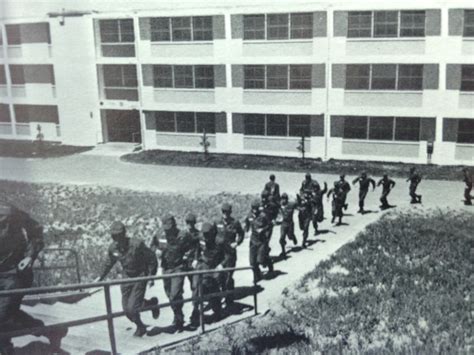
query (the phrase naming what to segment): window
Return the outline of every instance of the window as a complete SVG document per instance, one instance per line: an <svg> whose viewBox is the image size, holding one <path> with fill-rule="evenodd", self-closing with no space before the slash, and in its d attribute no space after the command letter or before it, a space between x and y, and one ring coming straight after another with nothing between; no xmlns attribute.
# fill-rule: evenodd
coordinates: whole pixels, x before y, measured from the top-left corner
<svg viewBox="0 0 474 355"><path fill-rule="evenodd" d="M170 41L171 39L170 22L170 18L166 17L161 17L159 18L151 18L150 23L150 34L152 42L161 41Z"/></svg>
<svg viewBox="0 0 474 355"><path fill-rule="evenodd" d="M309 137L310 135L310 116L308 115L290 115L289 118L289 136L290 136L303 137L301 136Z"/></svg>
<svg viewBox="0 0 474 355"><path fill-rule="evenodd" d="M0 85L6 85L6 76L5 67L6 66L2 65L0 67Z"/></svg>
<svg viewBox="0 0 474 355"><path fill-rule="evenodd" d="M160 132L194 133L202 133L205 129L206 133L215 134L215 113L209 112L176 112L161 111L155 112L156 126L156 130Z"/></svg>
<svg viewBox="0 0 474 355"><path fill-rule="evenodd" d="M213 39L213 34L212 17L208 16L201 16L192 18L193 26L193 41L208 41Z"/></svg>
<svg viewBox="0 0 474 355"><path fill-rule="evenodd" d="M400 37L425 37L425 11L401 11L400 18Z"/></svg>
<svg viewBox="0 0 474 355"><path fill-rule="evenodd" d="M399 65L398 70L398 90L423 90L423 65Z"/></svg>
<svg viewBox="0 0 474 355"><path fill-rule="evenodd" d="M133 19L121 19L119 20L100 20L99 22L101 41L103 43L127 43L134 42L135 38L134 39Z"/></svg>
<svg viewBox="0 0 474 355"><path fill-rule="evenodd" d="M244 88L249 89L287 90L289 89L296 90L311 90L312 74L312 65L244 65Z"/></svg>
<svg viewBox="0 0 474 355"><path fill-rule="evenodd" d="M364 11L362 12L349 12L348 17L348 28L347 37L353 38L364 37L371 37L372 33L372 12L368 11Z"/></svg>
<svg viewBox="0 0 474 355"><path fill-rule="evenodd" d="M395 140L400 141L419 141L420 135L420 117L395 117Z"/></svg>
<svg viewBox="0 0 474 355"><path fill-rule="evenodd" d="M26 81L25 80L24 69L23 65L10 65L9 68L10 70L10 74L12 85L25 85Z"/></svg>
<svg viewBox="0 0 474 355"><path fill-rule="evenodd" d="M244 89L265 89L265 65L244 65Z"/></svg>
<svg viewBox="0 0 474 355"><path fill-rule="evenodd" d="M273 40L288 39L289 33L289 18L288 14L268 14L267 17L267 40Z"/></svg>
<svg viewBox="0 0 474 355"><path fill-rule="evenodd" d="M174 66L168 65L153 65L154 87L159 88L214 88L214 71L213 66L209 66L201 65L197 66L187 65L178 65Z"/></svg>
<svg viewBox="0 0 474 355"><path fill-rule="evenodd" d="M104 81L105 87L136 87L138 86L136 69L136 65L104 65L103 68L104 77Z"/></svg>
<svg viewBox="0 0 474 355"><path fill-rule="evenodd" d="M346 116L344 120L343 138L350 139L367 139L368 125L368 118L361 116Z"/></svg>
<svg viewBox="0 0 474 355"><path fill-rule="evenodd" d="M191 33L192 33L191 28L191 18L189 17L173 17L172 19L171 17L172 29L172 40L175 41L191 41L192 38Z"/></svg>
<svg viewBox="0 0 474 355"><path fill-rule="evenodd" d="M291 32L290 34L290 38L295 39L313 38L313 13L294 13L290 15L290 28Z"/></svg>
<svg viewBox="0 0 474 355"><path fill-rule="evenodd" d="M462 65L461 76L461 91L474 91L474 65Z"/></svg>
<svg viewBox="0 0 474 355"><path fill-rule="evenodd" d="M396 78L397 66L392 64L379 64L375 65L372 65L372 72L371 89L376 90L394 90L396 87Z"/></svg>
<svg viewBox="0 0 474 355"><path fill-rule="evenodd" d="M243 25L244 29L243 38L245 40L256 40L260 39L275 40L300 39L313 38L313 13L286 13L282 14L243 15Z"/></svg>
<svg viewBox="0 0 474 355"><path fill-rule="evenodd" d="M193 67L188 65L177 65L175 66L174 67L174 87L177 88L193 88Z"/></svg>
<svg viewBox="0 0 474 355"><path fill-rule="evenodd" d="M6 29L7 39L8 45L18 45L22 43L21 36L21 32L20 25L5 25Z"/></svg>
<svg viewBox="0 0 474 355"><path fill-rule="evenodd" d="M244 15L243 20L244 31L243 38L244 40L265 39L265 15Z"/></svg>
<svg viewBox="0 0 474 355"><path fill-rule="evenodd" d="M464 25L463 36L466 37L474 37L474 10L464 10Z"/></svg>
<svg viewBox="0 0 474 355"><path fill-rule="evenodd" d="M474 143L474 119L460 119L458 122L458 129L457 142L460 143Z"/></svg>
<svg viewBox="0 0 474 355"><path fill-rule="evenodd" d="M173 87L173 67L170 65L156 65L153 67L154 83L154 87L161 88L169 88Z"/></svg>
<svg viewBox="0 0 474 355"><path fill-rule="evenodd" d="M423 64L348 64L346 67L346 90L406 90L419 91L423 90Z"/></svg>
<svg viewBox="0 0 474 355"><path fill-rule="evenodd" d="M10 111L9 105L7 104L1 104L0 102L0 122L4 123L9 122L11 122Z"/></svg>
<svg viewBox="0 0 474 355"><path fill-rule="evenodd" d="M393 137L394 127L394 117L369 117L369 139L374 140L393 140L394 136Z"/></svg>
<svg viewBox="0 0 474 355"><path fill-rule="evenodd" d="M401 141L420 141L420 125L421 119L418 117L397 117L377 116L373 117L359 116L345 116L344 123L343 138L348 139L376 140Z"/></svg>
<svg viewBox="0 0 474 355"><path fill-rule="evenodd" d="M312 65L290 65L290 89L311 89L312 75Z"/></svg>
<svg viewBox="0 0 474 355"><path fill-rule="evenodd" d="M274 136L285 137L290 136L297 137L306 136L310 136L310 115L292 115L270 114L267 115L263 114L244 114L244 135Z"/></svg>
<svg viewBox="0 0 474 355"><path fill-rule="evenodd" d="M374 14L374 37L397 37L398 33L398 11L375 11Z"/></svg>
<svg viewBox="0 0 474 355"><path fill-rule="evenodd" d="M267 130L266 135L271 136L287 136L288 134L288 117L289 116L285 115L271 114L273 115L266 115L267 126Z"/></svg>
<svg viewBox="0 0 474 355"><path fill-rule="evenodd" d="M368 37L385 38L408 37L425 37L425 31L426 12L422 10L413 11L353 11L348 13L348 22L347 37L352 38L361 38Z"/></svg>
<svg viewBox="0 0 474 355"><path fill-rule="evenodd" d="M288 89L288 65L267 65L266 88L269 89Z"/></svg>
<svg viewBox="0 0 474 355"><path fill-rule="evenodd" d="M347 89L354 90L369 89L370 83L370 65L346 65L346 84L345 88Z"/></svg>

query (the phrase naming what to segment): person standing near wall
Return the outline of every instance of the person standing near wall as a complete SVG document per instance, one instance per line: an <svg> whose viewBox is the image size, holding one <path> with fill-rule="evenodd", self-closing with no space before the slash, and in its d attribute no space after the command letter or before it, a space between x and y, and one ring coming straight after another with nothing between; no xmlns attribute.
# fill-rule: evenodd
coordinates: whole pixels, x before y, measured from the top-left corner
<svg viewBox="0 0 474 355"><path fill-rule="evenodd" d="M382 184L382 196L381 194L380 200L382 204L380 207L383 210L392 207L388 202L387 198L390 193L392 189L395 185L395 181L389 178L387 174L384 174L382 179L378 180L377 186L381 186Z"/></svg>
<svg viewBox="0 0 474 355"><path fill-rule="evenodd" d="M422 195L416 194L416 192L418 185L421 181L422 179L420 175L416 173L416 169L417 168L413 167L410 170L409 176L406 181L410 181L409 190L409 194L411 198L411 204L421 203L422 197Z"/></svg>
<svg viewBox="0 0 474 355"><path fill-rule="evenodd" d="M463 168L463 180L465 184L464 197L464 204L467 205L472 205L472 198L471 193L473 186L474 179L472 175L467 168Z"/></svg>
<svg viewBox="0 0 474 355"><path fill-rule="evenodd" d="M372 186L374 191L376 187L376 183L375 182L372 178L368 177L366 172L362 172L362 174L358 177L353 180L352 184L354 185L359 182L359 208L358 213L364 214L365 212L364 208L365 200L365 199L371 184Z"/></svg>

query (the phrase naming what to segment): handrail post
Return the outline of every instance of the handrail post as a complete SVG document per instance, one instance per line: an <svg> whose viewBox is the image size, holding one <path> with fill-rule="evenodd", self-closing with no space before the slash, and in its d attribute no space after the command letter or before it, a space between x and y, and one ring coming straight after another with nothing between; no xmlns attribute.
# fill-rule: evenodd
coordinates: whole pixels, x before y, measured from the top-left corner
<svg viewBox="0 0 474 355"><path fill-rule="evenodd" d="M205 332L204 311L204 303L202 297L203 297L202 278L202 274L198 275L198 288L199 308L199 318L201 330L201 334Z"/></svg>
<svg viewBox="0 0 474 355"><path fill-rule="evenodd" d="M257 301L257 278L256 274L253 269L252 271L253 275L253 284L254 288L253 292L254 302L254 310L256 316L258 314Z"/></svg>
<svg viewBox="0 0 474 355"><path fill-rule="evenodd" d="M112 355L116 355L117 353L116 341L114 331L114 327L113 320L110 316L112 313L111 299L110 292L110 288L109 284L104 286L104 291L106 306L107 314L108 318L107 319L109 335L111 347L111 351Z"/></svg>
<svg viewBox="0 0 474 355"><path fill-rule="evenodd" d="M72 252L75 258L76 267L76 271L77 281L80 285L81 281L80 270L79 260L79 257L77 251L76 251L72 249L70 251Z"/></svg>

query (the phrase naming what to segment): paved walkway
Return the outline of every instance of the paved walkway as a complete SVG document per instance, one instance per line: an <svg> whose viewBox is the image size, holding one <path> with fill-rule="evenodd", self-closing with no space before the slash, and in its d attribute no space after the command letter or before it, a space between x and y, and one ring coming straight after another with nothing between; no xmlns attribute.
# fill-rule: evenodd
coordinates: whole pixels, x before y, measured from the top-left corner
<svg viewBox="0 0 474 355"><path fill-rule="evenodd" d="M34 182L105 185L140 190L197 194L213 194L225 192L259 194L270 172L239 170L141 165L122 162L116 157L81 154L73 156L46 160L0 158L0 179ZM346 225L335 227L326 220L319 227L326 232L312 239L313 243L309 249L301 250L298 246L290 252L288 260L278 262L275 266L277 278L260 282L263 290L258 294L259 313L275 307L285 286L289 287L311 269L346 243L354 239L358 232L379 218L382 213L377 210L380 191L370 192L366 202L366 208L374 212L361 216L355 213L357 209L357 192L354 188L348 199L350 206L345 219ZM422 181L419 191L423 196L423 205L412 206L408 204L408 184L401 179L395 179L397 185L388 200L400 209L459 208L474 211L462 205L463 184L459 182L435 181ZM51 321L68 320L93 314L101 314L105 311L103 296L100 292L73 305L56 304L25 307L27 311ZM156 335L134 340L129 322L123 318L115 321L119 353L133 353L181 340L197 333L189 331L172 335L161 332ZM63 349L71 353L84 353L90 350L109 351L106 324L102 322L94 325L72 328L64 341ZM298 189L305 174L277 171L276 175L282 191L287 191L293 195ZM231 315L219 323L212 325L213 328L252 315L252 297L246 297L238 301L248 308L243 313ZM144 319L152 326L164 327L171 322L172 314L168 309L163 311L159 320L155 321L150 317ZM22 337L14 342L22 354L31 353L31 342L39 340L31 337ZM248 239L238 250L238 266L248 266ZM236 274L236 286L251 286L251 272ZM334 175L312 174L317 181L331 183L338 177ZM165 300L162 287L159 283L149 292ZM278 238L274 237L272 241L272 255L276 256L280 252ZM113 308L120 309L119 289L114 289ZM189 304L185 308L186 317L190 316L191 308ZM326 203L326 217L329 217L330 206ZM353 176L347 176L351 181ZM299 230L297 236L301 239Z"/></svg>

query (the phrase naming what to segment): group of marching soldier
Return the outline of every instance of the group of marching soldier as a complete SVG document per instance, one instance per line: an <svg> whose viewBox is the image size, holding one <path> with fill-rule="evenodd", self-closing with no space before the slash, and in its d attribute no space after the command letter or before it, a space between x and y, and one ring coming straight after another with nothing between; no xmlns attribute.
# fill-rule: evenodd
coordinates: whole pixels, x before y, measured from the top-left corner
<svg viewBox="0 0 474 355"><path fill-rule="evenodd" d="M297 241L294 231L293 215L298 210L298 223L302 233L302 248L307 247L310 226L313 226L315 235L319 234L318 225L324 218L323 198L326 193L328 200L332 198L332 222L341 225L344 212L348 207L346 200L351 187L342 174L329 190L327 184L323 183L323 187L307 173L297 194L296 201L290 201L288 193L281 193L272 173L261 194L261 198L252 202L243 226L232 215L232 205L224 203L221 209L222 215L215 221L202 223L200 230L196 228L196 215L190 214L185 217L186 228L182 230L178 228L175 217L170 214L162 218L163 235L154 237L150 246L145 245L144 241L128 237L123 223L118 221L113 223L110 229L112 240L102 271L96 281L103 280L117 261L121 264L123 276L129 278L156 275L158 267L157 256L161 261L162 273L175 275L163 280L165 292L170 301L174 317L172 328L176 331L184 330L183 297L185 278L176 274L197 270L218 270L235 267L237 260L237 247L243 242L245 234L249 235L250 261L256 281L262 279L261 267L267 268L269 274L273 273L273 263L270 257L270 242L275 224L280 226L281 258L286 259L286 239L290 240L296 245ZM43 246L42 227L25 213L9 204L0 202L0 290L32 287L32 265ZM234 304L234 286L233 271L223 271L190 276L188 278L194 301L190 321L190 327L198 327L201 315L198 305L198 285L200 281L203 295L216 294L225 295L226 309ZM139 312L145 307L150 309L154 318L158 318L160 313L158 298L145 299L148 281L121 285L123 308L127 316L137 326L134 336L143 336L147 331ZM0 332L29 327L39 327L43 324L20 310L22 296L0 297ZM365 214L365 199L370 188L382 187L380 201L382 210L392 207L386 199L396 183L385 174L377 183L364 172L352 181L353 185L359 184L359 213ZM423 197L416 193L421 177L413 167L408 177L411 204L421 203ZM464 168L465 196L465 205L472 205L472 175ZM59 329L39 334L49 337L54 348L58 348L67 331ZM208 300L215 321L222 317L222 297L216 296ZM7 354L13 349L10 339L3 337L0 341L0 352Z"/></svg>

